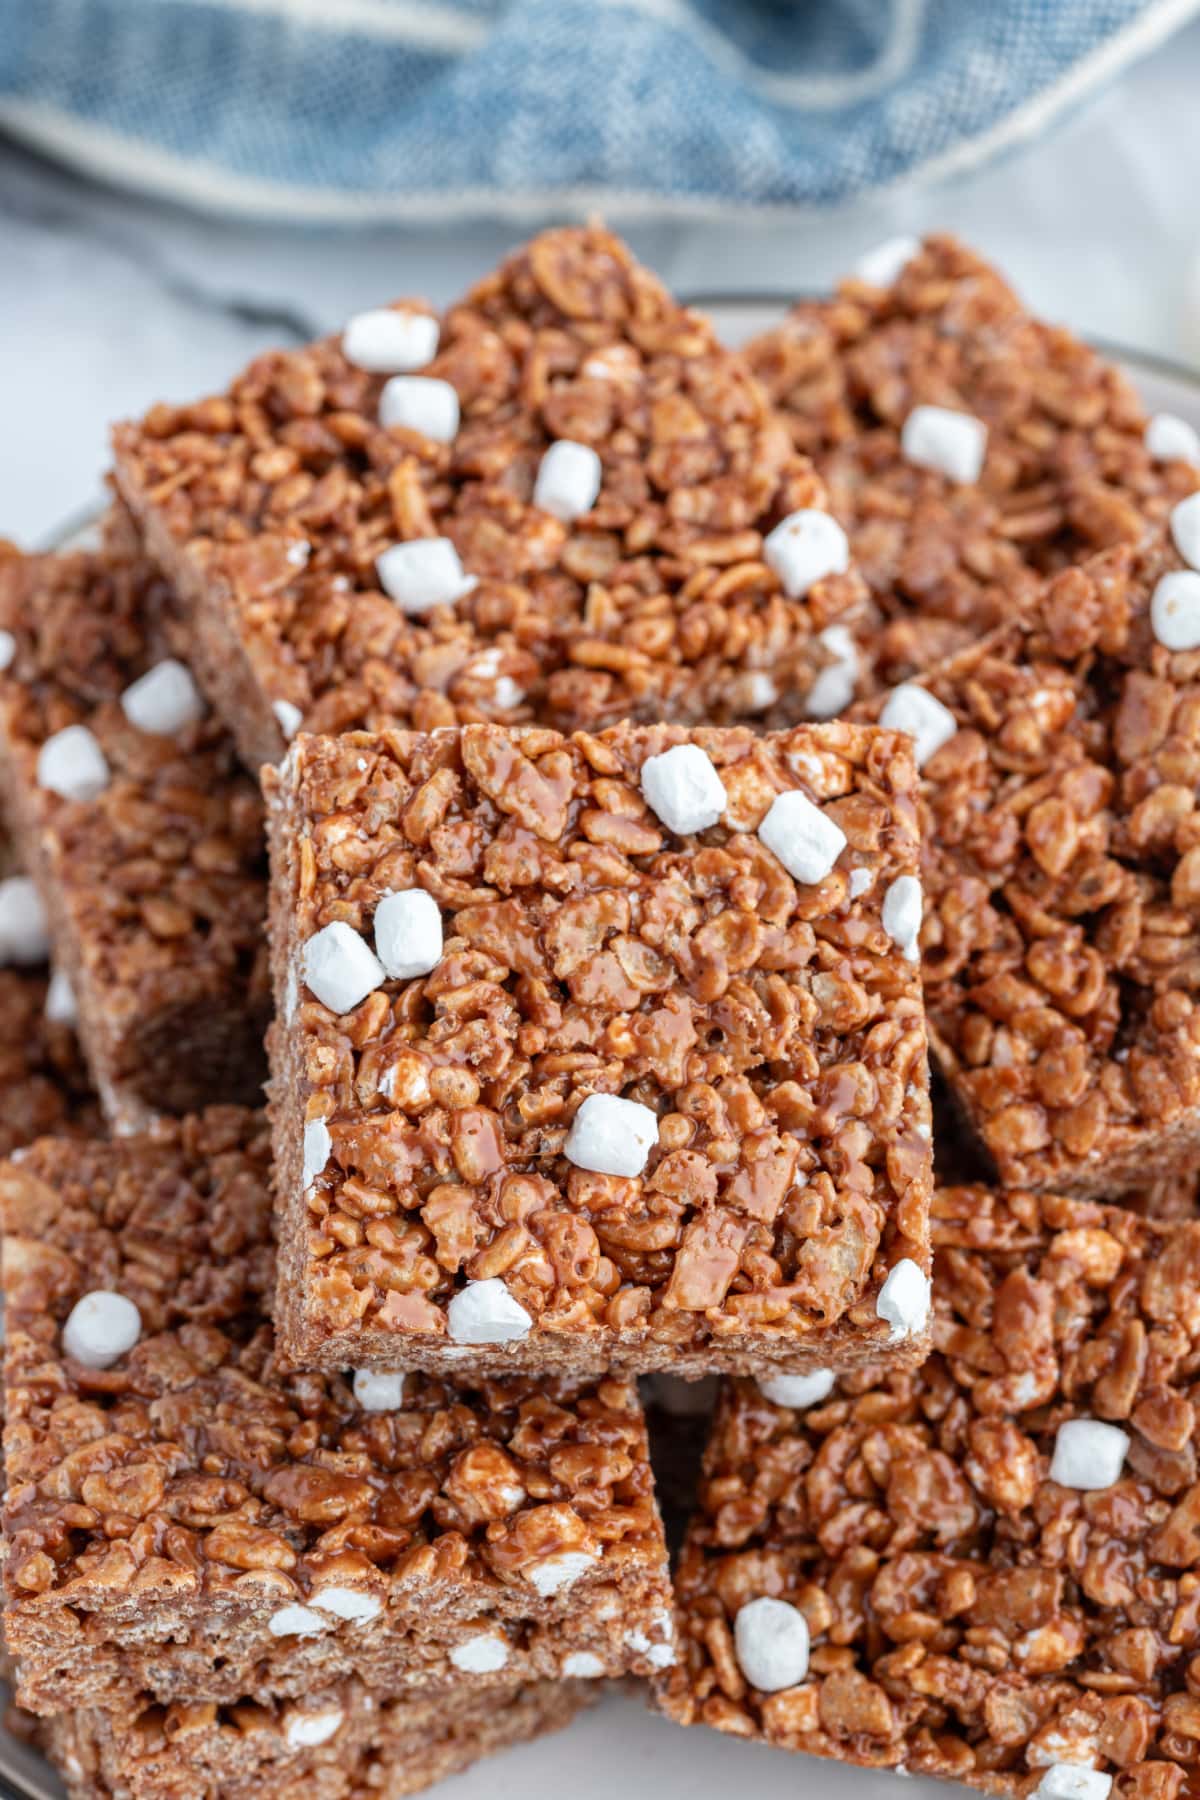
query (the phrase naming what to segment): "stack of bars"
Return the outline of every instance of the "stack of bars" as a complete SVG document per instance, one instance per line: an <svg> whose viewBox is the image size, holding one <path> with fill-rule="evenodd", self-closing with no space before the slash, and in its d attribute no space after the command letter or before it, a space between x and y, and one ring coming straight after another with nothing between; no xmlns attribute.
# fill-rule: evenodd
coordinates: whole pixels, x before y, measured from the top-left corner
<svg viewBox="0 0 1200 1800"><path fill-rule="evenodd" d="M93 549L47 558L0 546L0 769L15 872L0 881L0 1189L5 1307L3 1625L17 1701L75 1800L396 1800L493 1750L565 1724L602 1678L638 1678L668 1716L799 1751L1052 1800L1187 1800L1200 1790L1200 1209L1200 442L1182 419L1145 415L1119 373L1065 332L1031 319L996 272L949 238L883 245L827 303L807 303L738 356L597 226L539 236L441 317L412 300L359 314L330 340L261 357L223 394L116 429L113 507ZM637 1379L717 1377L717 1406L673 1584Z"/></svg>

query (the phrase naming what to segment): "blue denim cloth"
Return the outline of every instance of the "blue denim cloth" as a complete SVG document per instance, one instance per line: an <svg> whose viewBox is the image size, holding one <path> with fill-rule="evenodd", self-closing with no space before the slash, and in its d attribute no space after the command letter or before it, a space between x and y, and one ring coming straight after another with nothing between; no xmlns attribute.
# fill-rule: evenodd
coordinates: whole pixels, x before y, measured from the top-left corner
<svg viewBox="0 0 1200 1800"><path fill-rule="evenodd" d="M337 220L600 209L624 218L831 205L918 173L950 173L1025 139L1184 21L1198 0L0 0L0 129L107 178L217 210Z"/></svg>

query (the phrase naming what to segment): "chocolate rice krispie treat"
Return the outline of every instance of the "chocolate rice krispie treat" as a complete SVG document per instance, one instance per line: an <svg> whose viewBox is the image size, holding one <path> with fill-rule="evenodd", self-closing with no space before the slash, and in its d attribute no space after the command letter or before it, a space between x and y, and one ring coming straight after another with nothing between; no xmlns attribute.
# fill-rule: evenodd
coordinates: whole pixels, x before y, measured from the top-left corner
<svg viewBox="0 0 1200 1800"><path fill-rule="evenodd" d="M39 1723L37 1739L62 1775L71 1800L260 1800L264 1792L276 1800L400 1800L466 1768L487 1755L564 1727L582 1706L588 1689L581 1682L543 1682L383 1698L352 1682L290 1702L254 1699L226 1706L180 1703L165 1707L151 1704L116 1715L95 1709L69 1712Z"/></svg>
<svg viewBox="0 0 1200 1800"><path fill-rule="evenodd" d="M260 1116L225 1107L111 1144L43 1140L0 1169L7 1332L5 1392L4 1633L19 1668L18 1698L33 1711L130 1705L138 1696L184 1706L311 1694L353 1677L375 1691L651 1672L671 1661L670 1590L643 1418L633 1383L518 1379L458 1388L417 1376L283 1374L264 1307L274 1287L267 1128Z"/></svg>
<svg viewBox="0 0 1200 1800"><path fill-rule="evenodd" d="M1196 1669L1200 1503L1195 1414L1200 1353L1200 1221L1168 1227L1089 1201L971 1188L940 1190L934 1198L934 1353L919 1370L861 1372L804 1383L728 1383L708 1448L701 1497L678 1571L681 1655L665 1701L676 1718L851 1763L949 1777L993 1793L1100 1800L1112 1789L1127 1800L1179 1800L1193 1792L1200 1724Z"/></svg>
<svg viewBox="0 0 1200 1800"><path fill-rule="evenodd" d="M926 901L920 953L932 1046L956 1102L1006 1183L1109 1196L1166 1176L1194 1176L1200 1144L1200 631L1200 577L1159 532L1137 548L1122 545L1054 578L1029 615L889 695L870 715L913 733L922 774L922 874Z"/></svg>
<svg viewBox="0 0 1200 1800"><path fill-rule="evenodd" d="M266 1070L262 1044L269 1003L264 933L266 901L261 805L256 785L239 767L230 738L200 695L178 650L168 594L150 566L114 530L104 550L57 557L0 556L0 790L18 851L42 893L54 946L56 1009L77 1023L93 1078L111 1123L135 1129L159 1112L183 1112L212 1100L253 1100Z"/></svg>
<svg viewBox="0 0 1200 1800"><path fill-rule="evenodd" d="M277 1019L270 1042L281 1256L276 1319L283 1351L297 1367L415 1367L473 1377L511 1371L751 1372L924 1355L928 1296L926 1218L932 1179L926 1050L916 940L920 917L913 761L904 735L838 723L761 736L747 728L617 727L597 736L479 724L427 735L390 732L300 739L267 783Z"/></svg>
<svg viewBox="0 0 1200 1800"><path fill-rule="evenodd" d="M740 358L720 347L708 322L679 305L618 239L597 226L547 232L520 249L438 321L422 302L360 313L336 337L258 358L225 394L185 407L161 406L115 435L117 481L154 554L190 610L197 678L228 723L250 768L278 760L294 733L493 720L591 728L632 716L719 722L776 708L797 719L816 668L828 665L846 690L842 621L858 619L867 599L818 480Z"/></svg>
<svg viewBox="0 0 1200 1800"><path fill-rule="evenodd" d="M1133 543L1200 484L1200 444L1190 426L1165 414L1149 420L1130 384L1110 362L1065 330L1034 319L995 269L950 236L882 245L828 301L802 301L783 322L750 345L746 357L827 485L831 510L848 532L853 556L882 612L896 623L873 647L891 680L925 666L1011 616L1038 591L1039 577L1117 543Z"/></svg>

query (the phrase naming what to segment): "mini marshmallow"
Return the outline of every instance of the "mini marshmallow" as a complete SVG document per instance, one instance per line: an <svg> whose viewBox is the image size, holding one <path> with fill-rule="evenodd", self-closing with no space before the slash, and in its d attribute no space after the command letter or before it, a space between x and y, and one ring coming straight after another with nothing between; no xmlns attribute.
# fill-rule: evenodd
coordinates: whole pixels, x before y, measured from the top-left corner
<svg viewBox="0 0 1200 1800"><path fill-rule="evenodd" d="M135 1304L124 1296L108 1290L98 1289L86 1294L75 1304L62 1329L62 1346L64 1353L88 1368L107 1369L138 1343L142 1328L141 1316Z"/></svg>
<svg viewBox="0 0 1200 1800"><path fill-rule="evenodd" d="M50 1023L72 1025L78 1021L78 1010L74 991L69 978L63 970L56 969L52 973L45 1000L45 1016Z"/></svg>
<svg viewBox="0 0 1200 1800"><path fill-rule="evenodd" d="M832 1370L818 1369L805 1374L793 1375L780 1375L758 1380L758 1385L765 1398L776 1404L796 1409L804 1409L818 1404L826 1398L834 1388L836 1378Z"/></svg>
<svg viewBox="0 0 1200 1800"><path fill-rule="evenodd" d="M758 714L775 704L779 697L779 689L771 676L761 671L749 671L741 676L735 685L733 706L735 711L750 714Z"/></svg>
<svg viewBox="0 0 1200 1800"><path fill-rule="evenodd" d="M1172 652L1190 651L1200 646L1200 575L1191 569L1169 572L1158 580L1151 599L1150 618L1153 634L1158 643Z"/></svg>
<svg viewBox="0 0 1200 1800"><path fill-rule="evenodd" d="M122 709L129 723L140 731L161 736L172 736L203 718L207 708L189 669L175 658L165 658L125 689L121 696Z"/></svg>
<svg viewBox="0 0 1200 1800"><path fill-rule="evenodd" d="M451 384L443 380L419 376L397 376L386 382L380 398L379 422L387 430L397 427L417 432L436 442L449 443L454 440L460 426L460 406L458 394Z"/></svg>
<svg viewBox="0 0 1200 1800"><path fill-rule="evenodd" d="M297 705L285 699L280 699L272 702L272 711L285 741L290 743L300 729L303 719L303 713Z"/></svg>
<svg viewBox="0 0 1200 1800"><path fill-rule="evenodd" d="M336 921L320 929L302 948L303 980L319 1002L340 1015L349 1012L386 979L383 966L361 936L344 921Z"/></svg>
<svg viewBox="0 0 1200 1800"><path fill-rule="evenodd" d="M1113 1785L1112 1775L1087 1766L1064 1763L1054 1763L1045 1770L1034 1793L1038 1800L1106 1800Z"/></svg>
<svg viewBox="0 0 1200 1800"><path fill-rule="evenodd" d="M413 540L391 546L376 558L376 572L382 588L406 615L417 616L442 605L452 605L475 589L477 580L465 574L457 551L450 538L436 537Z"/></svg>
<svg viewBox="0 0 1200 1800"><path fill-rule="evenodd" d="M580 1651L572 1653L565 1658L562 1667L562 1675L569 1678L594 1679L605 1675L605 1666L602 1660L592 1652Z"/></svg>
<svg viewBox="0 0 1200 1800"><path fill-rule="evenodd" d="M958 732L958 724L953 713L925 688L911 682L902 684L893 689L881 711L879 722L885 728L906 733L914 739L914 758L918 768L922 767Z"/></svg>
<svg viewBox="0 0 1200 1800"><path fill-rule="evenodd" d="M33 966L47 959L50 948L46 913L39 894L32 880L24 876L11 876L0 881L0 965Z"/></svg>
<svg viewBox="0 0 1200 1800"><path fill-rule="evenodd" d="M366 1412L384 1412L400 1410L403 1406L406 1382L406 1375L401 1372L378 1372L366 1370L355 1370L353 1377L353 1391L356 1403Z"/></svg>
<svg viewBox="0 0 1200 1800"><path fill-rule="evenodd" d="M928 1321L931 1303L931 1282L914 1260L905 1257L888 1272L876 1301L876 1314L889 1324L889 1341L896 1342L920 1333Z"/></svg>
<svg viewBox="0 0 1200 1800"><path fill-rule="evenodd" d="M849 895L852 900L860 898L871 889L874 883L874 873L870 870L862 866L854 868L850 873L849 882Z"/></svg>
<svg viewBox="0 0 1200 1800"><path fill-rule="evenodd" d="M312 1606L333 1615L342 1620L364 1623L369 1622L378 1616L382 1610L382 1601L373 1594L342 1586L329 1586L310 1596Z"/></svg>
<svg viewBox="0 0 1200 1800"><path fill-rule="evenodd" d="M296 539L289 544L285 552L285 560L291 567L302 569L306 567L311 557L312 545L305 539Z"/></svg>
<svg viewBox="0 0 1200 1800"><path fill-rule="evenodd" d="M1083 1418L1065 1422L1058 1429L1048 1478L1063 1486L1081 1491L1096 1491L1110 1488L1120 1477L1131 1440L1128 1434L1116 1426L1092 1419Z"/></svg>
<svg viewBox="0 0 1200 1800"><path fill-rule="evenodd" d="M843 529L830 514L818 509L801 509L789 515L768 534L763 545L764 560L780 580L786 594L792 598L803 598L815 584L831 575L845 573L850 563L849 541Z"/></svg>
<svg viewBox="0 0 1200 1800"><path fill-rule="evenodd" d="M305 1712L297 1710L290 1713L285 1724L285 1736L288 1747L294 1749L320 1746L329 1741L336 1733L344 1720L344 1711L338 1708L319 1712Z"/></svg>
<svg viewBox="0 0 1200 1800"><path fill-rule="evenodd" d="M7 630L0 630L0 672L6 671L15 659L17 644L14 634Z"/></svg>
<svg viewBox="0 0 1200 1800"><path fill-rule="evenodd" d="M899 235L881 243L861 257L854 266L853 273L859 281L879 289L889 288L898 278L904 268L921 249L920 240L913 236Z"/></svg>
<svg viewBox="0 0 1200 1800"><path fill-rule="evenodd" d="M675 1646L670 1642L654 1643L637 1627L625 1634L624 1644L636 1654L645 1658L652 1668L659 1670L674 1666L676 1659ZM674 1628L669 1618L664 1621L665 1629L669 1632Z"/></svg>
<svg viewBox="0 0 1200 1800"><path fill-rule="evenodd" d="M845 835L833 820L802 793L796 790L777 795L758 830L758 837L796 880L804 884L816 884L829 875L847 842Z"/></svg>
<svg viewBox="0 0 1200 1800"><path fill-rule="evenodd" d="M680 744L647 759L641 770L640 784L643 795L654 814L676 835L691 836L716 824L727 804L726 790L711 760L698 745Z"/></svg>
<svg viewBox="0 0 1200 1800"><path fill-rule="evenodd" d="M568 440L559 440L551 445L541 459L534 487L533 504L566 524L592 511L600 492L603 472L600 457L592 447Z"/></svg>
<svg viewBox="0 0 1200 1800"><path fill-rule="evenodd" d="M804 1614L790 1603L770 1597L761 1597L742 1606L737 1613L734 1626L735 1651L740 1668L750 1685L762 1692L772 1693L795 1686L805 1679L809 1667L810 1634Z"/></svg>
<svg viewBox="0 0 1200 1800"><path fill-rule="evenodd" d="M1148 421L1144 435L1145 450L1157 461L1183 461L1200 464L1200 436L1191 424L1177 415L1163 412L1154 414Z"/></svg>
<svg viewBox="0 0 1200 1800"><path fill-rule="evenodd" d="M550 1597L570 1586L593 1567L600 1560L594 1553L577 1551L556 1553L524 1571L525 1577L542 1598Z"/></svg>
<svg viewBox="0 0 1200 1800"><path fill-rule="evenodd" d="M829 719L844 711L854 698L858 682L859 668L858 654L852 633L844 625L832 625L818 634L817 643L834 659L820 670L805 699L806 717L819 720Z"/></svg>
<svg viewBox="0 0 1200 1800"><path fill-rule="evenodd" d="M568 1161L578 1168L612 1176L632 1178L641 1174L658 1140L658 1120L653 1110L640 1103L609 1095L595 1094L587 1097L575 1113L562 1151Z"/></svg>
<svg viewBox="0 0 1200 1800"><path fill-rule="evenodd" d="M1176 548L1190 568L1200 570L1200 490L1176 504L1170 515L1171 534Z"/></svg>
<svg viewBox="0 0 1200 1800"><path fill-rule="evenodd" d="M109 784L110 774L108 763L98 742L89 728L80 723L63 728L44 741L38 753L36 768L38 785L69 800L88 802L98 797Z"/></svg>
<svg viewBox="0 0 1200 1800"><path fill-rule="evenodd" d="M447 1329L452 1342L468 1345L512 1342L523 1339L532 1327L532 1317L511 1295L500 1277L490 1277L482 1280L471 1281L451 1299L447 1308Z"/></svg>
<svg viewBox="0 0 1200 1800"><path fill-rule="evenodd" d="M912 464L944 475L960 485L978 482L985 461L988 431L984 422L970 414L935 405L919 405L910 412L901 430L901 453Z"/></svg>
<svg viewBox="0 0 1200 1800"><path fill-rule="evenodd" d="M496 1672L504 1668L510 1659L510 1648L504 1638L492 1633L481 1633L451 1648L448 1654L449 1661L462 1672L483 1674Z"/></svg>
<svg viewBox="0 0 1200 1800"><path fill-rule="evenodd" d="M884 930L909 961L918 961L920 954L918 941L922 921L923 899L921 885L917 877L905 874L898 877L891 882L884 896L881 912L881 922Z"/></svg>
<svg viewBox="0 0 1200 1800"><path fill-rule="evenodd" d="M425 889L416 888L386 895L376 909L374 924L375 951L388 976L397 979L408 979L426 974L435 968L442 957L444 940L442 915L436 900Z"/></svg>
<svg viewBox="0 0 1200 1800"><path fill-rule="evenodd" d="M273 1636L282 1637L296 1635L312 1635L330 1629L330 1621L308 1607L293 1603L279 1609L268 1619L268 1629Z"/></svg>
<svg viewBox="0 0 1200 1800"><path fill-rule="evenodd" d="M428 314L383 308L365 311L352 317L343 330L342 348L346 361L371 373L392 373L413 371L427 366L437 352L440 333L437 319Z"/></svg>
<svg viewBox="0 0 1200 1800"><path fill-rule="evenodd" d="M303 1138L303 1187L306 1192L318 1175L322 1173L327 1165L332 1149L332 1141L325 1118L317 1117L305 1122Z"/></svg>

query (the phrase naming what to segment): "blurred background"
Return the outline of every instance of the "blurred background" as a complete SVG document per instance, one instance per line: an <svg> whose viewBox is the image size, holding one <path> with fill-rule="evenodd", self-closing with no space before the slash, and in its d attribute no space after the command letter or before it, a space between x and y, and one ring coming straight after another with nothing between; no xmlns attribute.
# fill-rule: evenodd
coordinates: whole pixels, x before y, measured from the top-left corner
<svg viewBox="0 0 1200 1800"><path fill-rule="evenodd" d="M867 248L892 235L952 228L1000 263L1039 312L1114 343L1200 367L1200 106L1200 0L0 0L0 533L35 546L98 496L110 420L217 388L260 347L336 327L352 309L404 293L449 301L536 224L602 212L684 297L767 292L783 300L828 286Z"/></svg>

